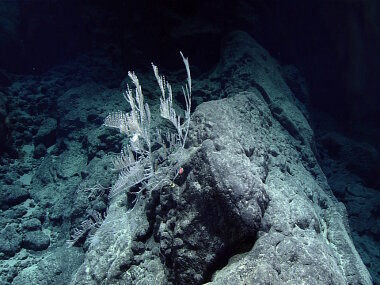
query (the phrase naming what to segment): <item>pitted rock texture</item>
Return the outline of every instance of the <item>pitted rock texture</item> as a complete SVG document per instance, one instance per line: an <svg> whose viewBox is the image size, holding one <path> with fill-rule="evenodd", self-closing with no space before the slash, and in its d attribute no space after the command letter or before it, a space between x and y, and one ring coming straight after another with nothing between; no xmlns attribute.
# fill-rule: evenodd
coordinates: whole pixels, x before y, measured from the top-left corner
<svg viewBox="0 0 380 285"><path fill-rule="evenodd" d="M192 114L192 125L183 159L184 173L177 178L174 183L145 196L129 211L124 196L111 202L110 212L86 255L85 260L71 284L97 284L103 282L110 284L336 284L371 284L371 278L351 240L345 207L335 199L315 156L313 132L308 122L306 109L294 95L282 75L281 67L267 52L245 33L235 31L226 38L221 61L211 75L209 84L206 80L198 82L198 86L227 98L201 103Z"/></svg>

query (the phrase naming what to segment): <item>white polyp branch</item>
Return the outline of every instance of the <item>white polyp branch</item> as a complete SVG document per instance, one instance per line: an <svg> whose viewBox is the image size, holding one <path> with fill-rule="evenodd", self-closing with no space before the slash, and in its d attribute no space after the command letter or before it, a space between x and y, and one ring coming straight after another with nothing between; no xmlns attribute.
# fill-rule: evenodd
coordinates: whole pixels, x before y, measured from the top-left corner
<svg viewBox="0 0 380 285"><path fill-rule="evenodd" d="M191 95L191 78L190 69L189 65L188 58L185 58L182 52L180 50L180 54L182 58L186 68L187 74L187 78L188 84L187 84L189 88L188 93L189 94Z"/></svg>
<svg viewBox="0 0 380 285"><path fill-rule="evenodd" d="M173 177L172 173L178 173L177 166L172 162L168 161L168 165L159 165L152 153L151 147L152 143L150 130L151 116L149 105L144 102L142 88L136 75L134 72L128 72L128 75L134 85L134 90L127 85L127 89L124 94L125 100L129 103L131 110L128 114L120 111L111 113L106 117L104 125L115 128L119 128L121 132L127 134L129 138L128 145L121 152L119 157L113 160L115 170L119 171L119 176L117 181L110 191L110 198L121 192L141 183L139 193L144 189L149 188L150 191L157 187L161 186L165 183L169 183ZM159 129L154 137L153 141L162 145L165 149L166 160L170 154L175 154L179 149L184 147L189 129L190 122L191 100L191 78L188 59L180 52L182 58L186 68L187 76L187 81L182 88L186 106L184 113L184 120L181 125L181 116L176 114L176 110L173 107L173 93L172 86L166 81L164 76L160 76L157 67L152 63L154 73L161 92L160 101L160 112L162 117L170 121L175 127L177 132L172 132L168 131L163 134ZM168 149L166 144L169 144Z"/></svg>

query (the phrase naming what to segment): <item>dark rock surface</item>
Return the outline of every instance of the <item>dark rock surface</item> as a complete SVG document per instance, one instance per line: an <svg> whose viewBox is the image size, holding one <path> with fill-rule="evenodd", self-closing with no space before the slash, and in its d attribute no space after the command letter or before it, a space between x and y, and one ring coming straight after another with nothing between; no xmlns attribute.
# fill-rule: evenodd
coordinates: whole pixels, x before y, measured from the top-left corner
<svg viewBox="0 0 380 285"><path fill-rule="evenodd" d="M228 98L204 103L198 106L193 114L187 152L185 156L184 177L179 178L175 187L166 187L151 196L139 201L129 213L123 207L123 196L112 202L105 221L93 238L84 262L72 280L72 284L90 284L105 281L111 283L136 284L140 282L151 284L218 284L301 284L371 284L371 277L359 256L351 239L345 206L335 199L316 158L313 134L301 103L296 99L281 75L281 67L254 41L245 33L236 32L227 37L222 60L211 76L223 78L221 89Z"/></svg>
<svg viewBox="0 0 380 285"><path fill-rule="evenodd" d="M53 50L44 62L38 50L28 50L39 56L24 61L26 54L11 62L6 58L6 63L23 72L30 70L39 75L16 76L0 69L0 188L0 284L7 284L218 284L372 284L362 260L373 276L374 282L380 284L379 221L378 166L379 150L370 143L346 137L340 133L317 131L316 136L310 125L312 120L306 107L313 99L309 94L300 71L293 66L279 64L269 53L245 32L224 33L236 26L214 26L208 21L188 21L197 11L187 10L178 15L167 13L174 8L162 9L157 16L154 10L145 10L144 1L134 4L145 17L125 18L134 25L115 25L114 11L105 11L86 20L98 21L100 17L109 19L109 26L91 30L97 37L98 48L45 73L40 72L78 53L81 47L75 44L63 58L53 58L60 50ZM184 173L170 185L139 200L131 212L129 197L122 197L110 202L106 195L116 175L111 171L111 157L120 150L124 137L101 126L109 111L127 109L120 90L125 88L125 72L118 63L122 62L139 69L146 100L152 107L153 118L158 113L159 93L151 73L145 74L151 60L161 60L165 67L178 66L173 54L183 48L188 49L193 77L193 104L192 125L183 159ZM14 48L26 50L31 47L51 48L52 37L32 39L33 34L47 21L32 3L13 2L0 6L0 17L4 7L10 4L7 26L0 27L0 32ZM93 210L108 216L94 236L86 234L71 248L66 248L65 242ZM52 34L55 27L62 27L62 17L53 17L79 1L69 1L48 7L43 2L44 11L51 11ZM263 20L251 15L244 0L227 12L232 16L237 11L246 26ZM201 16L207 14L207 9L214 9L216 19L226 12L219 2L200 1ZM26 18L29 29L24 36L17 34L17 13L24 13L33 7ZM173 84L181 81L184 77L183 69L167 76ZM124 49L104 41L115 36L106 32L116 33ZM60 38L61 48L70 44L73 35L69 33ZM139 24L154 13L150 30ZM164 42L174 45L170 49L156 48ZM165 37L161 33L169 27L172 34ZM0 46L7 50L13 49L2 42ZM183 105L180 96L176 96L178 106ZM162 24L163 14L171 20ZM76 21L72 21L69 30L75 29ZM20 35L29 41L23 46ZM372 138L377 129L368 129ZM121 14L130 7L120 6ZM5 53L0 55L0 61L4 62ZM192 23L196 24L194 28L186 29ZM264 9L271 5L262 3Z"/></svg>
<svg viewBox="0 0 380 285"><path fill-rule="evenodd" d="M1 259L4 259L5 256L10 257L14 256L21 248L22 237L19 234L17 230L17 225L15 224L10 224L0 230L0 247Z"/></svg>
<svg viewBox="0 0 380 285"><path fill-rule="evenodd" d="M25 220L22 222L22 226L24 229L32 231L39 230L41 229L41 221L39 219L35 218L30 218L32 219Z"/></svg>
<svg viewBox="0 0 380 285"><path fill-rule="evenodd" d="M0 207L1 244L0 253L0 284L68 284L72 273L76 270L83 259L83 252L74 248L67 249L65 243L69 236L72 224L79 225L86 216L87 209L95 209L101 212L106 210L106 199L103 188L90 188L97 184L107 187L113 176L109 171L110 159L105 157L100 144L98 137L105 130L101 128L101 119L95 120L89 115L85 115L85 125L69 125L76 122L71 121L66 125L64 119L74 114L66 111L71 108L79 114L85 114L86 107L94 113L99 111L101 117L107 96L90 106L88 102L90 97L99 90L84 88L78 95L77 86L95 86L86 70L88 65L95 63L83 57L77 61L52 70L42 76L11 77L13 82L1 97L5 110L0 113L1 120L6 121L4 137L9 133L9 138L2 137L1 143L6 143L6 148L0 148L4 152L0 159ZM74 95L72 105L58 100L66 92ZM112 77L103 80L112 85L118 73L115 65ZM108 68L101 64L93 69L95 73ZM87 192L77 189L88 189L93 190ZM103 64L108 65L110 61L106 60ZM73 101L81 100L79 105ZM116 82L122 82L121 76ZM88 116L94 121L89 122Z"/></svg>
<svg viewBox="0 0 380 285"><path fill-rule="evenodd" d="M13 280L12 285L39 284L68 284L71 277L71 273L77 268L82 261L82 255L79 251L72 249L69 250L63 247L51 251L51 253L44 257L38 260L31 261L26 259L24 262L20 262L16 267L21 273L16 276Z"/></svg>
<svg viewBox="0 0 380 285"><path fill-rule="evenodd" d="M378 75L380 71L379 58L379 6L377 0L355 1L284 1L278 0L256 1L243 0L227 1L212 0L154 1L138 1L116 0L107 2L82 0L52 1L35 0L31 1L3 1L0 11L0 49L0 66L10 71L25 74L40 74L55 66L93 49L105 50L114 62L121 62L125 68L148 66L151 60L159 60L169 66L173 64L173 54L186 47L192 54L192 61L202 73L213 67L218 62L220 43L227 33L235 29L246 30L282 62L294 64L301 68L311 91L310 102L328 112L348 128L363 136L375 138L380 142L377 114L380 104ZM0 86L9 86L11 80L7 74L0 71ZM111 76L113 69L105 69L100 73L92 75L94 79ZM132 10L134 16L128 16Z"/></svg>
<svg viewBox="0 0 380 285"><path fill-rule="evenodd" d="M35 145L43 144L46 148L54 144L56 139L57 120L53 118L45 118L41 123L41 125L37 133L34 137L34 141Z"/></svg>
<svg viewBox="0 0 380 285"><path fill-rule="evenodd" d="M49 247L50 241L49 237L41 231L37 230L35 231L29 231L24 235L23 240L21 245L23 248L37 251L41 251L46 249Z"/></svg>
<svg viewBox="0 0 380 285"><path fill-rule="evenodd" d="M21 187L20 186L20 185L16 186L10 185L3 185L0 194L0 208L5 209L21 203L26 200L29 196L29 194L27 190Z"/></svg>
<svg viewBox="0 0 380 285"><path fill-rule="evenodd" d="M322 122L315 126L320 164L328 180L330 186L334 194L339 200L345 204L348 215L350 227L352 231L351 236L364 263L372 274L374 284L380 284L380 272L378 264L380 264L379 237L380 235L380 226L379 222L380 216L380 193L378 190L378 174L376 174L379 168L370 165L376 165L375 161L378 153L373 146L358 139L353 139L345 136L343 131L338 132L339 128L335 128L336 122L330 117L320 113L316 113L312 115L320 117L315 121ZM364 175L357 175L364 172Z"/></svg>

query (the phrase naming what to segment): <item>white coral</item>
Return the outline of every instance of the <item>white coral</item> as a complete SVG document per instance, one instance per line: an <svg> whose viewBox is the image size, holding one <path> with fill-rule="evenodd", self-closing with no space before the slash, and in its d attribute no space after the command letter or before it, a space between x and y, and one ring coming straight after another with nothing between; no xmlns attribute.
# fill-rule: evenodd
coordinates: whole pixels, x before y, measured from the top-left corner
<svg viewBox="0 0 380 285"><path fill-rule="evenodd" d="M133 91L128 87L124 97L129 104L131 109L129 113L119 111L111 113L106 117L104 124L106 126L119 129L120 132L127 135L129 139L127 146L121 152L121 156L113 160L114 169L119 172L118 179L111 189L110 198L114 197L120 193L127 191L132 187L139 185L139 192L144 189L154 189L172 180L177 172L175 168L179 166L177 162L167 161L164 166L160 167L154 160L151 147L153 143L157 143L165 147L172 154L179 151L179 149L184 147L188 132L190 123L191 97L191 78L188 60L180 53L186 68L187 76L187 84L182 89L186 105L185 116L183 122L173 107L173 94L171 86L165 79L165 77L159 75L157 66L152 63L153 70L161 92L160 115L171 122L176 129L177 133L163 132L157 130L152 142L151 129L151 114L148 104L144 104L144 98L139 80L134 72L127 73L135 87Z"/></svg>

